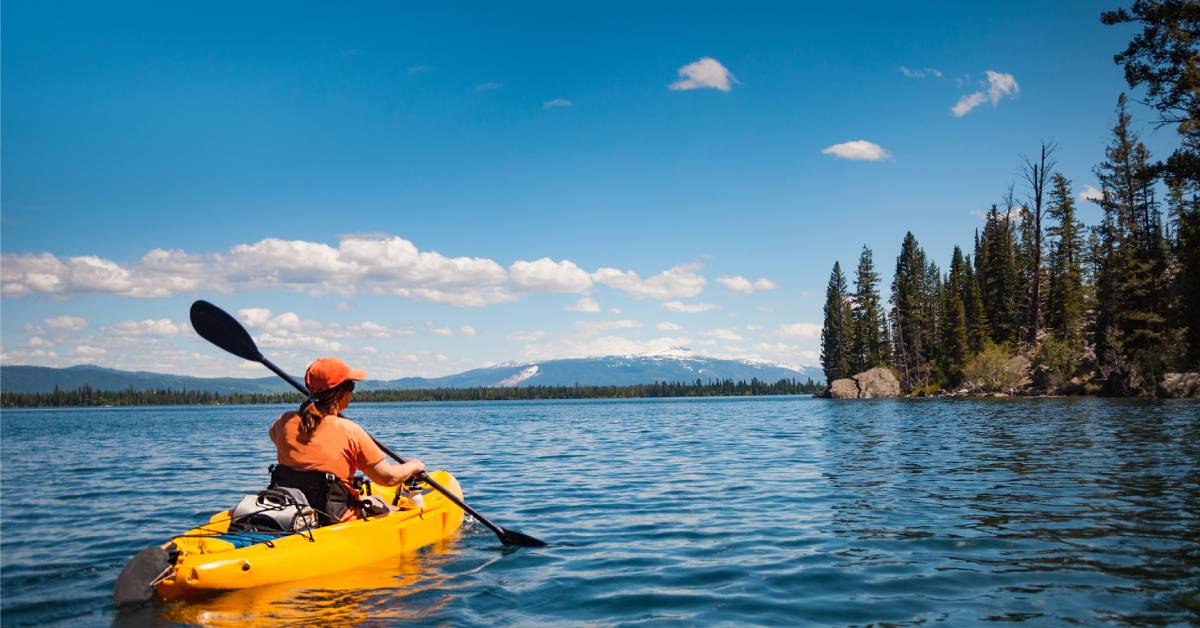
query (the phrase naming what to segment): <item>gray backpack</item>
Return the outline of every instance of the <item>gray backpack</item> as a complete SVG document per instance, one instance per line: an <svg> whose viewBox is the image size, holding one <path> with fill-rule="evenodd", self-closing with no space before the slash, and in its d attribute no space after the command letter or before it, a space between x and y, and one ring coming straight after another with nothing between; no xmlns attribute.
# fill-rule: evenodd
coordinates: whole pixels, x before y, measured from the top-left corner
<svg viewBox="0 0 1200 628"><path fill-rule="evenodd" d="M298 489L286 487L276 487L251 495L245 495L231 513L231 519L229 528L230 532L300 532L312 529L317 527L317 514L309 504L303 492Z"/></svg>

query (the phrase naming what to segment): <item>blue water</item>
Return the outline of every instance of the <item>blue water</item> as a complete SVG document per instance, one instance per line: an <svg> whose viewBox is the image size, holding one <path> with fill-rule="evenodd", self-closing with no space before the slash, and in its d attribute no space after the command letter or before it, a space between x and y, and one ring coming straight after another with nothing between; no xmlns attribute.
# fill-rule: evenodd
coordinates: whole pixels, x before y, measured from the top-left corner
<svg viewBox="0 0 1200 628"><path fill-rule="evenodd" d="M264 406L4 411L0 425L0 610L4 624L209 623L430 623L460 625L568 623L625 624L971 624L995 621L1046 623L1184 624L1200 622L1200 405L1186 402L1158 404L1099 400L878 401L838 402L800 398L407 404L355 404L348 411L384 443L457 474L471 503L495 521L551 541L550 547L506 551L478 524L445 545L375 566L350 584L308 583L249 602L232 594L189 604L162 604L120 617L109 607L112 582L131 554L192 526L263 486L273 454L265 429L281 408Z"/></svg>

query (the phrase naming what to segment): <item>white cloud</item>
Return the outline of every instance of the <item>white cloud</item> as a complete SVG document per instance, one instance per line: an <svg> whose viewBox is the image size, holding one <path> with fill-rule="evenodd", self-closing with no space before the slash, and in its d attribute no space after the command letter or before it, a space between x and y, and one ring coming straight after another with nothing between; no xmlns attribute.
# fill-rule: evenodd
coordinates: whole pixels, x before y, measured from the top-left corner
<svg viewBox="0 0 1200 628"><path fill-rule="evenodd" d="M545 101L542 103L543 109L550 109L571 107L574 104L571 100L563 98L556 98L551 100Z"/></svg>
<svg viewBox="0 0 1200 628"><path fill-rule="evenodd" d="M878 161L887 159L891 156L890 152L879 145L865 140L855 140L829 146L822 150L822 154L833 155L838 158L852 160Z"/></svg>
<svg viewBox="0 0 1200 628"><path fill-rule="evenodd" d="M472 337L476 335L476 331L474 327L470 325L461 325L458 330L460 335L468 337Z"/></svg>
<svg viewBox="0 0 1200 628"><path fill-rule="evenodd" d="M662 307L670 311L680 313L698 313L708 311L716 308L717 306L712 304L700 302L694 303L684 303L680 301L670 301L662 304Z"/></svg>
<svg viewBox="0 0 1200 628"><path fill-rule="evenodd" d="M335 306L337 310L342 311L348 311L354 308L352 303L348 301L339 301Z"/></svg>
<svg viewBox="0 0 1200 628"><path fill-rule="evenodd" d="M592 280L588 273L581 269L574 263L568 260L556 262L547 257L534 261L516 261L509 267L509 281L513 287L523 290L545 292L572 293L582 292L592 287Z"/></svg>
<svg viewBox="0 0 1200 628"><path fill-rule="evenodd" d="M158 336L168 337L177 335L186 328L183 324L175 324L169 319L164 318L155 320L147 319L139 321L127 320L112 326L102 328L107 333L113 335L127 337Z"/></svg>
<svg viewBox="0 0 1200 628"><path fill-rule="evenodd" d="M1012 74L997 72L987 69L986 74L987 78L986 91L981 83L981 90L962 96L952 108L953 115L957 117L963 116L985 102L990 101L994 108L1002 98L1014 98L1019 92L1019 85Z"/></svg>
<svg viewBox="0 0 1200 628"><path fill-rule="evenodd" d="M1104 199L1104 195L1103 191L1098 189L1091 185L1087 185L1083 191L1079 195L1079 199L1082 201L1088 201L1099 202Z"/></svg>
<svg viewBox="0 0 1200 628"><path fill-rule="evenodd" d="M696 272L700 268L699 264L694 263L675 266L645 280L633 271L622 271L611 268L601 268L592 274L592 279L596 282L625 292L636 298L647 298L663 300L684 297L694 297L702 292L707 280Z"/></svg>
<svg viewBox="0 0 1200 628"><path fill-rule="evenodd" d="M744 294L750 294L756 291L776 289L778 285L766 278L760 278L753 282L742 276L724 276L718 278L716 281L732 291Z"/></svg>
<svg viewBox="0 0 1200 628"><path fill-rule="evenodd" d="M689 90L703 88L711 88L723 91L730 91L732 85L739 83L732 73L718 61L710 57L704 57L696 61L685 65L678 69L679 80L669 85L669 90Z"/></svg>
<svg viewBox="0 0 1200 628"><path fill-rule="evenodd" d="M237 311L237 318L248 327L253 328L257 328L266 324L271 318L271 310L263 308L244 308Z"/></svg>
<svg viewBox="0 0 1200 628"><path fill-rule="evenodd" d="M88 326L88 321L84 318L66 315L43 319L43 324L52 329L76 332L80 331Z"/></svg>
<svg viewBox="0 0 1200 628"><path fill-rule="evenodd" d="M923 79L926 78L939 78L943 77L943 72L936 68L913 69L902 65L900 68L900 72L905 76L909 78Z"/></svg>
<svg viewBox="0 0 1200 628"><path fill-rule="evenodd" d="M820 324L800 322L781 325L776 330L776 334L782 337L810 340L819 338L823 327Z"/></svg>
<svg viewBox="0 0 1200 628"><path fill-rule="evenodd" d="M671 322L660 322L656 324L656 328L660 330L667 331L679 331L683 329L683 327L675 323Z"/></svg>
<svg viewBox="0 0 1200 628"><path fill-rule="evenodd" d="M71 352L76 356L87 359L100 357L108 353L105 349L88 345L79 345Z"/></svg>
<svg viewBox="0 0 1200 628"><path fill-rule="evenodd" d="M714 328L707 331L701 332L701 335L729 341L736 341L744 339L736 331L724 328Z"/></svg>
<svg viewBox="0 0 1200 628"><path fill-rule="evenodd" d="M564 307L564 311L587 313L595 313L601 311L601 306L596 300L588 296L582 297L573 304L568 305Z"/></svg>
<svg viewBox="0 0 1200 628"><path fill-rule="evenodd" d="M43 338L38 336L33 336L28 339L27 344L31 348L48 347L52 346L55 344Z"/></svg>
<svg viewBox="0 0 1200 628"><path fill-rule="evenodd" d="M609 331L621 329L637 329L643 326L642 322L631 320L621 319L617 320L585 321L576 321L574 324L580 336L592 336Z"/></svg>
<svg viewBox="0 0 1200 628"><path fill-rule="evenodd" d="M454 332L452 328L437 325L431 321L427 321L426 326L429 332L434 335L446 337L453 336Z"/></svg>
<svg viewBox="0 0 1200 628"><path fill-rule="evenodd" d="M528 331L518 331L508 335L505 339L516 342L535 342L547 334L542 330L530 330Z"/></svg>

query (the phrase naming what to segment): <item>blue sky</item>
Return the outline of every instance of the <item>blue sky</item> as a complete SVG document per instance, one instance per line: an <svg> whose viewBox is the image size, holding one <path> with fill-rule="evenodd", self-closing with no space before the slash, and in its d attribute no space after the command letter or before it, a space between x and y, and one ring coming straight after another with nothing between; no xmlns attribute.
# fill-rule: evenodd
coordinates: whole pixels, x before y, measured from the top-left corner
<svg viewBox="0 0 1200 628"><path fill-rule="evenodd" d="M1098 13L1112 3L868 4L850 8L682 3L527 4L515 10L465 5L255 3L223 7L197 3L49 3L14 1L3 3L2 338L4 364L101 365L207 375L257 373L203 345L184 325L190 300L205 297L242 316L282 365L299 370L316 355L341 354L380 377L441 374L501 361L646 351L682 344L702 353L814 364L824 287L834 259L852 269L863 243L873 248L886 285L902 235L909 229L943 266L954 243L969 244L981 211L997 201L1042 138L1059 142L1058 165L1081 194L1094 180L1123 80L1112 59L1131 31L1099 25ZM1152 129L1150 111L1134 106L1150 149L1164 154L1175 142L1173 129Z"/></svg>

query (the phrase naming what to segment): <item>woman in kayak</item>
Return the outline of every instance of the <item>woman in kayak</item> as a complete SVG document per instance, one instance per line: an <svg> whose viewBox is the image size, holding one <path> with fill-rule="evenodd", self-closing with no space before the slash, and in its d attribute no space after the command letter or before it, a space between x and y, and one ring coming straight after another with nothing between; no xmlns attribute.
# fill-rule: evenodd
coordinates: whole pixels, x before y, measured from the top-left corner
<svg viewBox="0 0 1200 628"><path fill-rule="evenodd" d="M278 464L273 471L272 483L301 489L313 501L313 494L319 494L324 503L313 503L316 507L343 521L355 518L358 514L351 480L359 469L373 481L384 486L395 486L424 471L426 466L419 460L413 459L401 464L389 462L380 448L361 426L339 415L350 403L355 381L366 379L363 370L352 369L339 358L321 358L310 364L305 375L305 383L311 395L296 411L284 412L270 427L270 436L276 447ZM338 507L338 488L322 485L325 474L331 474L349 491L341 496L346 499L344 507Z"/></svg>

